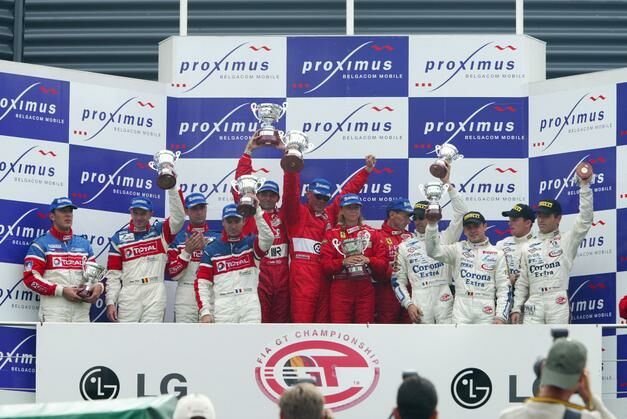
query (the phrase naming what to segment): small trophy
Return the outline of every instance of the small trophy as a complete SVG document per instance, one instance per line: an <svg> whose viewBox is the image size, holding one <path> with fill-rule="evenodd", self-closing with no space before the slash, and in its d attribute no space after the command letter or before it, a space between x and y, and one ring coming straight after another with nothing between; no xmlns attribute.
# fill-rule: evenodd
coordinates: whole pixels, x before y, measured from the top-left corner
<svg viewBox="0 0 627 419"><path fill-rule="evenodd" d="M271 146L276 147L280 145L283 133L275 128L273 124L283 117L287 108L287 103L285 102L281 105L270 103L263 103L259 104L255 103L251 103L251 110L256 119L261 123L261 128L256 131L253 135L254 140L257 145L264 146Z"/></svg>
<svg viewBox="0 0 627 419"><path fill-rule="evenodd" d="M281 160L281 166L285 172L299 172L304 168L303 154L312 150L314 146L308 139L307 135L300 131L290 130L283 137L282 141L285 146L285 153Z"/></svg>
<svg viewBox="0 0 627 419"><path fill-rule="evenodd" d="M579 164L576 169L576 173L578 177L582 180L586 180L593 176L593 169L591 164L587 162L584 161Z"/></svg>
<svg viewBox="0 0 627 419"><path fill-rule="evenodd" d="M361 230L356 238L351 238L343 240L333 239L332 243L338 252L346 258L347 257L357 255L362 255L368 246L370 239L370 233L365 230ZM356 265L349 265L345 267L348 277L361 277L369 273L367 265L363 264Z"/></svg>
<svg viewBox="0 0 627 419"><path fill-rule="evenodd" d="M429 202L429 204L425 212L425 218L430 221L438 221L442 218L441 209L438 203L444 192L448 190L449 186L448 184L443 184L440 182L430 182L425 185L421 184L417 186L419 189Z"/></svg>
<svg viewBox="0 0 627 419"><path fill-rule="evenodd" d="M79 296L83 298L88 298L94 285L102 280L107 274L106 268L96 262L91 261L87 261L82 265L83 273L84 285L78 293Z"/></svg>
<svg viewBox="0 0 627 419"><path fill-rule="evenodd" d="M174 152L167 150L163 150L155 153L153 160L148 164L150 168L158 172L157 185L162 189L167 190L173 188L176 184L176 174L174 171L174 163L180 156L180 151Z"/></svg>
<svg viewBox="0 0 627 419"><path fill-rule="evenodd" d="M430 173L435 177L441 179L445 178L448 172L448 169L446 163L450 164L454 161L463 158L463 155L458 153L460 152L457 149L454 145L447 143L443 145L435 145L435 151L438 157L438 158L430 167Z"/></svg>
<svg viewBox="0 0 627 419"><path fill-rule="evenodd" d="M231 182L233 188L240 196L237 208L238 213L245 217L251 216L255 214L257 207L256 193L266 181L264 178L257 178L252 175L244 175Z"/></svg>

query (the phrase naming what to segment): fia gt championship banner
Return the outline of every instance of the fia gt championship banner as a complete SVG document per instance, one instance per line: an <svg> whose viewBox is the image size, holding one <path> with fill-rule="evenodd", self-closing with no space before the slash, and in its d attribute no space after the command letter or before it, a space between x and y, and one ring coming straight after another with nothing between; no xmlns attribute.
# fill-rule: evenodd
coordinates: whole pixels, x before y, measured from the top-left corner
<svg viewBox="0 0 627 419"><path fill-rule="evenodd" d="M443 417L476 418L497 417L501 410L512 403L519 403L531 395L534 378L533 365L538 356L545 356L552 342L549 326L496 327L492 326L430 326L416 327L372 325L256 325L80 324L61 324L45 323L38 326L37 365L37 402L110 399L165 394L203 393L210 396L220 418L253 417L263 419L278 418L277 400L285 389L302 379L313 380L325 396L326 404L343 418L387 417L394 406L403 371L414 370L433 381L438 392L438 409ZM588 348L588 364L593 391L601 393L601 328L597 326L573 325L568 328L570 336L583 342ZM156 336L164 337L155 345L146 345Z"/></svg>

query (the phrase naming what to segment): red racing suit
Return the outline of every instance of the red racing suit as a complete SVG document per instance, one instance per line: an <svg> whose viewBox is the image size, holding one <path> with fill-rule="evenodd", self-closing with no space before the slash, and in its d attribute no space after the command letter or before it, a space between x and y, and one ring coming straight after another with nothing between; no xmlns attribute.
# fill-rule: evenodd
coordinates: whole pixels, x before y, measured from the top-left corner
<svg viewBox="0 0 627 419"><path fill-rule="evenodd" d="M271 224L275 237L271 247L261 260L259 278L258 294L261 306L262 323L288 323L290 319L289 270L289 257L287 232L282 221L283 215L280 209L276 208L272 211L266 211L270 216ZM238 161L235 178L253 173L252 162L249 154L244 153ZM255 217L247 217L242 233L245 237L250 234L258 234ZM239 202L239 194L232 189L235 202Z"/></svg>
<svg viewBox="0 0 627 419"><path fill-rule="evenodd" d="M403 308L395 294L390 282L392 274L392 269L396 256L399 244L413 235L408 230L400 230L394 229L385 221L382 226L378 231L380 240L385 248L388 262L388 266L384 275L376 277L374 282L375 296L375 319L376 323L388 324L411 323L407 311Z"/></svg>
<svg viewBox="0 0 627 419"><path fill-rule="evenodd" d="M321 246L322 267L325 274L331 279L330 292L330 319L332 323L373 323L375 315L375 291L373 285L373 276L383 277L390 266L386 256L386 250L375 229L366 225L358 225L348 228L340 225L327 232ZM343 263L345 257L341 252L341 241L361 237L365 233L368 240L368 244L363 254L370 259L366 274L358 276L349 275Z"/></svg>
<svg viewBox="0 0 627 419"><path fill-rule="evenodd" d="M369 172L364 167L351 178L341 191L325 209L322 213L316 214L309 205L300 202L301 186L299 173L285 173L282 206L284 213L283 220L287 227L288 236L290 241L290 290L292 323L324 323L329 321L329 282L325 280L320 262L320 243L324 237L325 232L330 229L336 224L339 211L339 201L342 194L349 193L358 193L368 180Z"/></svg>

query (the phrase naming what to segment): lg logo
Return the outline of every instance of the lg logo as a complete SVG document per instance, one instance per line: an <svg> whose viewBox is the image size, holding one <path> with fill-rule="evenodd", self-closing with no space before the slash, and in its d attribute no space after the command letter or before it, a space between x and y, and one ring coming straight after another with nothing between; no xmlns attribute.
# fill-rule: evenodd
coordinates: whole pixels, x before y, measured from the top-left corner
<svg viewBox="0 0 627 419"><path fill-rule="evenodd" d="M119 395L120 389L120 382L116 374L109 368L102 366L96 366L87 370L80 379L79 386L80 393L84 400L104 400L115 399ZM160 394L173 394L180 398L187 395L187 383L186 379L183 375L176 373L171 373L166 375L160 380L158 390ZM136 393L137 397L154 396L147 393L146 373L137 373Z"/></svg>
<svg viewBox="0 0 627 419"><path fill-rule="evenodd" d="M468 368L459 372L454 378L451 385L451 393L456 403L462 407L468 409L475 409L484 405L490 398L492 391L492 384L488 375L482 370L475 368Z"/></svg>
<svg viewBox="0 0 627 419"><path fill-rule="evenodd" d="M120 384L117 375L109 368L102 366L96 366L86 371L80 379L80 393L84 400L105 400L114 399L119 395Z"/></svg>

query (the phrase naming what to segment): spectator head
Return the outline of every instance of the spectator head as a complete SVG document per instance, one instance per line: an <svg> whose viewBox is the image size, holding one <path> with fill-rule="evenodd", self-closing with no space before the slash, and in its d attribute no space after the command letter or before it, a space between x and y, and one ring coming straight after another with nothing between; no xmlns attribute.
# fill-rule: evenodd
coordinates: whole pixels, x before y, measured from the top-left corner
<svg viewBox="0 0 627 419"><path fill-rule="evenodd" d="M398 390L397 397L397 411L400 419L436 419L438 415L437 410L437 394L434 385L426 378L417 375L412 375L404 380Z"/></svg>
<svg viewBox="0 0 627 419"><path fill-rule="evenodd" d="M549 386L556 387L563 390L574 390L578 387L579 381L585 369L587 357L587 351L584 345L578 341L566 338L560 338L555 340L544 363L541 374L540 386Z"/></svg>
<svg viewBox="0 0 627 419"><path fill-rule="evenodd" d="M181 398L178 402L172 419L215 419L215 411L212 402L207 396L200 394L190 394Z"/></svg>
<svg viewBox="0 0 627 419"><path fill-rule="evenodd" d="M320 391L312 383L300 383L291 387L284 392L279 400L280 414L280 419L319 419L327 417L324 407L324 398Z"/></svg>

